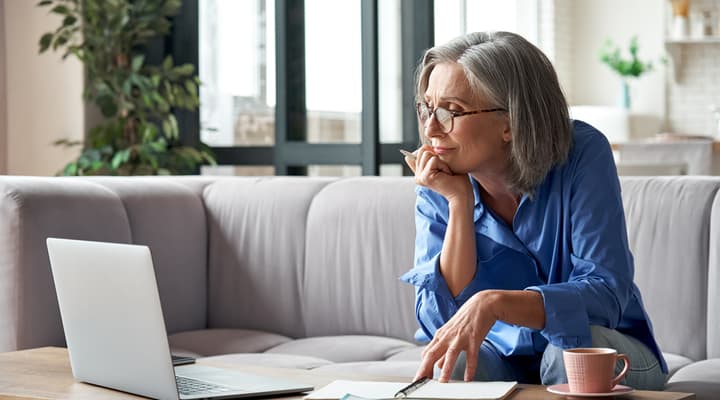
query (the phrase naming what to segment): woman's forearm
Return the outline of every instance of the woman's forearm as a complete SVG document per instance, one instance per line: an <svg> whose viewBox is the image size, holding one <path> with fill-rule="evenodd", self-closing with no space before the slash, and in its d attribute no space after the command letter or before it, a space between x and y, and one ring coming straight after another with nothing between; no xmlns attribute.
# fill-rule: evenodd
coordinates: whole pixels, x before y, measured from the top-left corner
<svg viewBox="0 0 720 400"><path fill-rule="evenodd" d="M527 327L533 329L543 329L545 325L545 313L543 297L539 292L531 290L493 290L487 292L491 299L492 309L497 319L509 324L517 325Z"/></svg>
<svg viewBox="0 0 720 400"><path fill-rule="evenodd" d="M473 201L462 200L449 203L449 219L440 258L440 270L453 296L457 296L472 280L476 271L477 263L475 231L473 219Z"/></svg>

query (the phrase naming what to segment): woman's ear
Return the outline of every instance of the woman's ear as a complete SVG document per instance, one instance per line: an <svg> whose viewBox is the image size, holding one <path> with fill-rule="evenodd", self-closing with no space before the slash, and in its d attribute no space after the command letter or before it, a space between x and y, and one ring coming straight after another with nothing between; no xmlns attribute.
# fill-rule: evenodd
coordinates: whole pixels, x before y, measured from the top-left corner
<svg viewBox="0 0 720 400"><path fill-rule="evenodd" d="M508 143L512 141L512 132L510 126L509 120L506 116L504 119L504 129L502 134L502 138L504 142Z"/></svg>

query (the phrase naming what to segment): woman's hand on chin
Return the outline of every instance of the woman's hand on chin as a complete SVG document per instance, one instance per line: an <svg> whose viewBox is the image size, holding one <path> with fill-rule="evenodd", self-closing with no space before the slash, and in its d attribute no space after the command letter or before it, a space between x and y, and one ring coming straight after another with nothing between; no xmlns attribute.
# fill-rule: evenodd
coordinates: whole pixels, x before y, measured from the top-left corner
<svg viewBox="0 0 720 400"><path fill-rule="evenodd" d="M405 158L406 163L415 174L416 183L441 194L450 202L458 200L463 200L472 199L472 188L467 174L455 174L446 163L439 158L433 151L430 145L426 144L413 152L414 158L407 156Z"/></svg>

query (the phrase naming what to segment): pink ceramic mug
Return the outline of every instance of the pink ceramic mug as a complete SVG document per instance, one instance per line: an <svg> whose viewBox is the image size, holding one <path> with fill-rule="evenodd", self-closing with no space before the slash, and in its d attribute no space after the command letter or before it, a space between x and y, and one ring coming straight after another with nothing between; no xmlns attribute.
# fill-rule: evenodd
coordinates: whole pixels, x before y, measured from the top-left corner
<svg viewBox="0 0 720 400"><path fill-rule="evenodd" d="M625 354L618 354L615 349L607 348L576 348L563 351L563 357L570 391L574 393L607 393L622 380L628 371L630 360ZM614 376L616 362L620 359L624 361L624 367L618 376Z"/></svg>

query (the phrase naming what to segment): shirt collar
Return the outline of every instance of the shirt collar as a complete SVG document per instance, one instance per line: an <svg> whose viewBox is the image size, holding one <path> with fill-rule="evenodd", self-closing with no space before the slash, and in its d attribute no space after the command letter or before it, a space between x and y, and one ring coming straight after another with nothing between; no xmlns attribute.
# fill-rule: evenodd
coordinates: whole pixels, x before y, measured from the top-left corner
<svg viewBox="0 0 720 400"><path fill-rule="evenodd" d="M468 175L473 189L474 199L474 213L473 218L476 225L477 232L505 246L522 253L527 253L527 248L518 238L512 228L503 222L499 221L497 218L487 211L485 206L480 197L480 189L479 184L472 176ZM524 204L530 201L528 194L523 194L519 204L517 213L519 213Z"/></svg>

